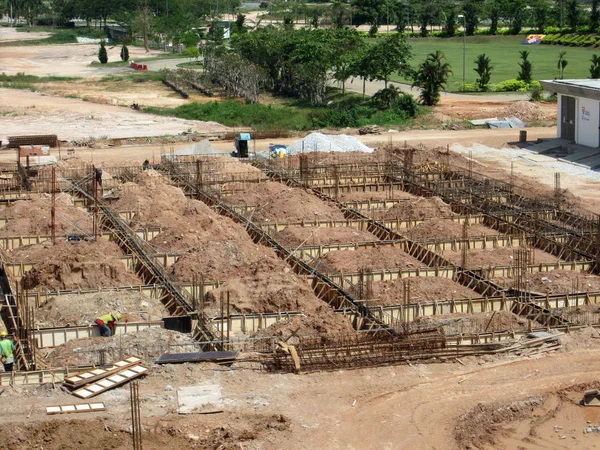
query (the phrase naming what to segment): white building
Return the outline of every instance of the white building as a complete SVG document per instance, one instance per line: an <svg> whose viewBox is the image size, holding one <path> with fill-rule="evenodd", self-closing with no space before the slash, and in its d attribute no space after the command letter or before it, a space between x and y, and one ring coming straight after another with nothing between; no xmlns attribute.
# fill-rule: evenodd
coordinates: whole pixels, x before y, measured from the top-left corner
<svg viewBox="0 0 600 450"><path fill-rule="evenodd" d="M579 79L577 80L544 80L540 82L545 91L558 93L558 100L557 137L573 141L577 144L592 147L600 147L600 79Z"/></svg>

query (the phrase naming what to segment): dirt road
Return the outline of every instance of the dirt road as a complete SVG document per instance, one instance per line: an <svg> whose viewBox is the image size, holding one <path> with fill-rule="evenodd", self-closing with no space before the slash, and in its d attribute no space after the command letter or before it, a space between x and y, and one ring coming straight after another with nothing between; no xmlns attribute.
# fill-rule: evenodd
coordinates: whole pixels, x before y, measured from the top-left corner
<svg viewBox="0 0 600 450"><path fill-rule="evenodd" d="M40 134L57 134L61 140L69 140L93 137L121 138L139 136L152 136L173 135L188 131L209 132L220 132L229 128L214 122L204 122L152 115L134 111L128 108L89 102L77 99L49 96L42 93L0 88L0 98L4 99L0 107L0 139L6 141L7 135Z"/></svg>

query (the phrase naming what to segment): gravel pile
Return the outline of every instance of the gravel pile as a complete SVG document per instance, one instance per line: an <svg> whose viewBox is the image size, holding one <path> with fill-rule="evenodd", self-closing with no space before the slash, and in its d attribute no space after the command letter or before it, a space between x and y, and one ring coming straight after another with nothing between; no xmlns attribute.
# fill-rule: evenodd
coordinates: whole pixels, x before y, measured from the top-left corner
<svg viewBox="0 0 600 450"><path fill-rule="evenodd" d="M307 152L351 152L356 151L369 153L374 151L355 138L344 134L338 135L327 135L320 133L312 133L304 138L295 142L288 147L288 154L293 155L298 153Z"/></svg>

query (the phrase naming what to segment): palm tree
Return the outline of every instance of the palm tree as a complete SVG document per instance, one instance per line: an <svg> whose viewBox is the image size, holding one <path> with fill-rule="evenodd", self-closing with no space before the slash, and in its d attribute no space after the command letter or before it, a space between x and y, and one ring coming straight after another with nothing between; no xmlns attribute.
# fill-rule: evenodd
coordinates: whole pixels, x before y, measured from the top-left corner
<svg viewBox="0 0 600 450"><path fill-rule="evenodd" d="M491 64L490 58L484 53L479 55L478 55L475 61L477 67L473 70L478 74L479 77L476 82L480 90L484 91L488 91L488 85L490 81L491 77L491 71L495 68Z"/></svg>
<svg viewBox="0 0 600 450"><path fill-rule="evenodd" d="M414 81L413 86L417 86L421 89L420 100L426 105L431 106L437 104L440 99L440 91L445 88L446 83L449 76L452 72L450 64L444 61L446 56L438 50L434 53L430 53L414 74Z"/></svg>
<svg viewBox="0 0 600 450"><path fill-rule="evenodd" d="M595 79L596 79L600 78L600 57L594 54L591 59L592 64L590 68L590 78Z"/></svg>
<svg viewBox="0 0 600 450"><path fill-rule="evenodd" d="M557 64L557 69L559 70L560 78L561 79L565 78L564 77L564 70L568 63L568 61L564 58L566 54L566 51L560 51L559 54L559 58Z"/></svg>
<svg viewBox="0 0 600 450"><path fill-rule="evenodd" d="M521 61L519 65L521 69L517 77L517 80L521 80L528 84L532 83L532 71L533 67L532 63L528 60L529 52L525 50L519 52L521 56Z"/></svg>

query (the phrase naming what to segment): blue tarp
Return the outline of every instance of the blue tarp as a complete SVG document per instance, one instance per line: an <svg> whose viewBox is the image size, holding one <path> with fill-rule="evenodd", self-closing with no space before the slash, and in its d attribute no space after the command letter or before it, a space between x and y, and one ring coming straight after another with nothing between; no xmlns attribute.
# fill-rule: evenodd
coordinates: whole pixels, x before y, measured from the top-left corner
<svg viewBox="0 0 600 450"><path fill-rule="evenodd" d="M247 141L251 140L251 137L249 133L240 133L239 140L243 141Z"/></svg>

